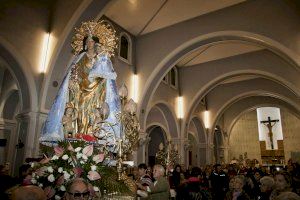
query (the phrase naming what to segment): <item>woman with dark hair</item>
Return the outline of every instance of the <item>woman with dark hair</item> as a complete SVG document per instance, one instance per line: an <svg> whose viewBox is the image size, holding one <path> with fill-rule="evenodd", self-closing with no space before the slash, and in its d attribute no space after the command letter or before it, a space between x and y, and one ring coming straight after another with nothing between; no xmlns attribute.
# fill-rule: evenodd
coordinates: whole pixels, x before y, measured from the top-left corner
<svg viewBox="0 0 300 200"><path fill-rule="evenodd" d="M172 184L171 188L172 187L175 189L176 193L178 188L181 183L181 178L183 173L182 172L181 167L180 165L176 165L172 174L172 178L171 179Z"/></svg>

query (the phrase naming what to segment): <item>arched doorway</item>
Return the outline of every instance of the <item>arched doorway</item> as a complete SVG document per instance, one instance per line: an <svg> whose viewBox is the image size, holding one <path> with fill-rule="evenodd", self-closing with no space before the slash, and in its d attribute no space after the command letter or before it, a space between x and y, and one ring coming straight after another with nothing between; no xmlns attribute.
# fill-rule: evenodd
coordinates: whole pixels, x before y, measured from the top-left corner
<svg viewBox="0 0 300 200"><path fill-rule="evenodd" d="M147 130L147 132L150 138L151 138L149 143L148 146L148 165L153 166L155 163L155 156L159 149L159 144L161 143L165 144L163 145L165 146L167 142L167 138L166 133L162 127L154 125L154 126L149 127Z"/></svg>
<svg viewBox="0 0 300 200"><path fill-rule="evenodd" d="M12 166L11 170L13 171L15 166L16 158L17 153L19 153L21 149L16 147L18 139L17 128L16 114L20 111L20 93L18 88L17 83L10 71L4 66L0 66L0 97L0 165L4 165L4 164L8 163Z"/></svg>

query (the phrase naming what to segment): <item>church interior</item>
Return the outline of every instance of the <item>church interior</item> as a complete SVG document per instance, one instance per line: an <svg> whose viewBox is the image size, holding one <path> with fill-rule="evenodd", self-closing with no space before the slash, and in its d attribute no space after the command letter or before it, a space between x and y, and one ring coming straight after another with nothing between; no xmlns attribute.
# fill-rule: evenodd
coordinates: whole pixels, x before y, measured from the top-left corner
<svg viewBox="0 0 300 200"><path fill-rule="evenodd" d="M0 9L0 165L10 164L10 175L17 175L19 168L27 158L41 158L39 140L44 124L71 62L74 58L71 45L74 30L83 22L92 20L104 22L114 29L117 37L117 47L111 60L117 76L117 89L124 83L128 88L128 97L133 99L137 106L136 115L139 121L139 145L130 158L137 167L141 162L153 166L160 148L172 147L178 154L177 163L186 168L193 166L203 167L207 165L233 163L253 160L263 166L276 165L282 167L286 166L290 160L300 161L300 36L300 2L296 0L187 0L41 0L1 0Z"/></svg>

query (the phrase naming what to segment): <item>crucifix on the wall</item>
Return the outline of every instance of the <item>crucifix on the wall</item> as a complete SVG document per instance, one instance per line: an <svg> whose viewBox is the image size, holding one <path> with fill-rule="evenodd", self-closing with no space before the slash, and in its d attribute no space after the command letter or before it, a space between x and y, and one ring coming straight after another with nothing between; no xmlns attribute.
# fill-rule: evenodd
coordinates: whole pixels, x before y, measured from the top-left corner
<svg viewBox="0 0 300 200"><path fill-rule="evenodd" d="M278 122L280 121L278 119L274 120L271 120L270 116L269 118L268 116L268 120L262 121L260 122L263 124L267 127L269 132L268 134L270 139L271 148L273 151L274 147L273 140L273 136L272 127Z"/></svg>

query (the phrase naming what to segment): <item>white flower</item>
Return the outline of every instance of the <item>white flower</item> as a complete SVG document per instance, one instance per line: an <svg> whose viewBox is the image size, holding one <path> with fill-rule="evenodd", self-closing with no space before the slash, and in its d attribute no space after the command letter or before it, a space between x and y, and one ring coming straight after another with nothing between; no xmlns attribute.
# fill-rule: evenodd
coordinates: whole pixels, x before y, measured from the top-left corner
<svg viewBox="0 0 300 200"><path fill-rule="evenodd" d="M61 167L59 167L58 170L59 173L62 173L63 172L63 168Z"/></svg>
<svg viewBox="0 0 300 200"><path fill-rule="evenodd" d="M48 177L48 181L50 182L54 182L55 179L53 174L50 174Z"/></svg>
<svg viewBox="0 0 300 200"><path fill-rule="evenodd" d="M92 171L96 171L97 167L98 166L92 165L91 168Z"/></svg>
<svg viewBox="0 0 300 200"><path fill-rule="evenodd" d="M32 184L36 184L37 182L37 180L33 178L32 177L31 182Z"/></svg>
<svg viewBox="0 0 300 200"><path fill-rule="evenodd" d="M43 186L43 184L41 182L38 186L42 188Z"/></svg>
<svg viewBox="0 0 300 200"><path fill-rule="evenodd" d="M76 156L77 159L80 159L81 158L83 154L81 153L77 153Z"/></svg>
<svg viewBox="0 0 300 200"><path fill-rule="evenodd" d="M66 154L62 156L63 161L64 160L68 160L69 156Z"/></svg>
<svg viewBox="0 0 300 200"><path fill-rule="evenodd" d="M32 162L31 164L31 168L33 168L35 165L36 164Z"/></svg>
<svg viewBox="0 0 300 200"><path fill-rule="evenodd" d="M75 152L79 152L82 148L81 147L77 147L76 149L75 147Z"/></svg>
<svg viewBox="0 0 300 200"><path fill-rule="evenodd" d="M32 177L35 177L37 175L34 173L32 173Z"/></svg>
<svg viewBox="0 0 300 200"><path fill-rule="evenodd" d="M64 185L63 185L61 186L60 187L61 192L62 191L66 191L66 189Z"/></svg>
<svg viewBox="0 0 300 200"><path fill-rule="evenodd" d="M62 198L60 196L56 195L55 196L55 200L60 200Z"/></svg>
<svg viewBox="0 0 300 200"><path fill-rule="evenodd" d="M79 162L82 164L86 163L82 160Z"/></svg>
<svg viewBox="0 0 300 200"><path fill-rule="evenodd" d="M70 174L66 172L65 174L64 172L64 178L65 180L69 180L70 178Z"/></svg>
<svg viewBox="0 0 300 200"><path fill-rule="evenodd" d="M71 173L69 174L74 175L74 172L72 171L69 172Z"/></svg>
<svg viewBox="0 0 300 200"><path fill-rule="evenodd" d="M86 160L88 159L87 155L83 154L82 157L85 161Z"/></svg>
<svg viewBox="0 0 300 200"><path fill-rule="evenodd" d="M60 158L56 155L55 155L50 159L53 160L58 160Z"/></svg>
<svg viewBox="0 0 300 200"><path fill-rule="evenodd" d="M99 190L99 188L95 186L93 188L95 192L98 192Z"/></svg>
<svg viewBox="0 0 300 200"><path fill-rule="evenodd" d="M53 173L53 169L51 165L50 167L47 167L47 171L50 173Z"/></svg>

